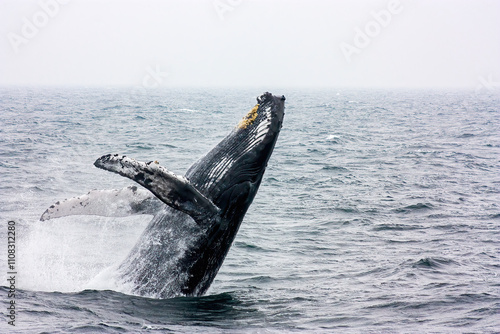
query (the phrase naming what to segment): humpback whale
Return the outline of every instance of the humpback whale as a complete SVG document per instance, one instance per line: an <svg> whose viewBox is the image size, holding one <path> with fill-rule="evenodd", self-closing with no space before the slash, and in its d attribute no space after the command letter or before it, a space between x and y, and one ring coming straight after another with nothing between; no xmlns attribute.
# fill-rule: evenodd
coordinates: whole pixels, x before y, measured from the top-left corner
<svg viewBox="0 0 500 334"><path fill-rule="evenodd" d="M127 257L116 269L114 280L131 294L155 298L169 298L177 296L199 296L205 293L214 279L234 239L246 212L255 197L276 142L283 122L285 97L265 93L257 98L257 103L225 138L204 156L192 165L183 176L176 175L162 166L157 161L141 162L126 156L115 154L104 155L95 161L94 166L131 179L143 187L131 186L118 190L94 190L83 196L58 202L45 211L40 221L71 215L125 216L135 214L152 214L153 218Z"/></svg>

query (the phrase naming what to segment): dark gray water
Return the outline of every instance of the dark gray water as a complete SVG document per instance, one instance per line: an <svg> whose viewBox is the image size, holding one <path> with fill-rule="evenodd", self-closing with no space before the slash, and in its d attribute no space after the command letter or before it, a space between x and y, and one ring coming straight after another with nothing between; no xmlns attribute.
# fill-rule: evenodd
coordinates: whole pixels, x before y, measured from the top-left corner
<svg viewBox="0 0 500 334"><path fill-rule="evenodd" d="M221 140L254 104L261 91L249 90L176 90L139 92L125 89L44 89L4 88L0 90L0 212L2 249L7 250L8 220L16 221L16 327L8 325L9 288L1 288L1 332L36 333L96 332L105 333L141 332L208 333L284 332L401 333L493 333L500 329L500 96L498 92L438 91L272 91L287 96L285 123L257 197L247 213L234 244L208 294L200 298L149 299L121 294L98 274L125 257L148 222L148 217L111 218L91 217L69 217L39 223L40 214L56 201L86 193L92 189L116 189L132 184L127 179L93 168L93 160L105 153L120 153L145 161L155 160L180 175L190 164ZM0 268L8 283L7 253L3 252Z"/></svg>

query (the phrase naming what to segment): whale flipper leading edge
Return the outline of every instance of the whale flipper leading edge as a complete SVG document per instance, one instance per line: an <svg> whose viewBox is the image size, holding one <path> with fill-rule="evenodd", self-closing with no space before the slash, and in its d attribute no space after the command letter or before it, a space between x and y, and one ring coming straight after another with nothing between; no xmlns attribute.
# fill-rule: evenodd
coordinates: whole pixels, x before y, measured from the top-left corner
<svg viewBox="0 0 500 334"><path fill-rule="evenodd" d="M116 173L129 178L135 181L150 191L166 204L175 209L188 214L197 222L201 224L209 217L216 215L219 211L218 207L202 194L184 177L180 177L169 171L155 162L143 163L125 156L121 156L117 155L105 155L95 161L94 165L99 168Z"/></svg>

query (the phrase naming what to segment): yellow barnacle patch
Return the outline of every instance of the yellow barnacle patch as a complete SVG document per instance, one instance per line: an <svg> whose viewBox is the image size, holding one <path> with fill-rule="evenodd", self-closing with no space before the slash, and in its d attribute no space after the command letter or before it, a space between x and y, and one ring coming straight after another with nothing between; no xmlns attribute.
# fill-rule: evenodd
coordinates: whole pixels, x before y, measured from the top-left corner
<svg viewBox="0 0 500 334"><path fill-rule="evenodd" d="M245 129L254 122L258 115L258 112L259 104L256 104L243 119L239 122L238 127L241 129Z"/></svg>

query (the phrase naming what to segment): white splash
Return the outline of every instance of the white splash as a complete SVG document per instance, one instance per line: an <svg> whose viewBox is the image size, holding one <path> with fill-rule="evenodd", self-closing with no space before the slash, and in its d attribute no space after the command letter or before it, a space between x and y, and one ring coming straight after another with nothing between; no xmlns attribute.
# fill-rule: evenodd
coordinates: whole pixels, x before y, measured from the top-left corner
<svg viewBox="0 0 500 334"><path fill-rule="evenodd" d="M31 290L44 291L75 292L98 286L99 277L103 278L110 274L112 266L121 262L134 245L147 224L151 219L150 215L122 218L107 218L91 216L74 216L61 218L44 222L34 222L29 225L29 234L19 241L19 288ZM103 289L124 290L112 285L111 280L107 286L100 285Z"/></svg>

